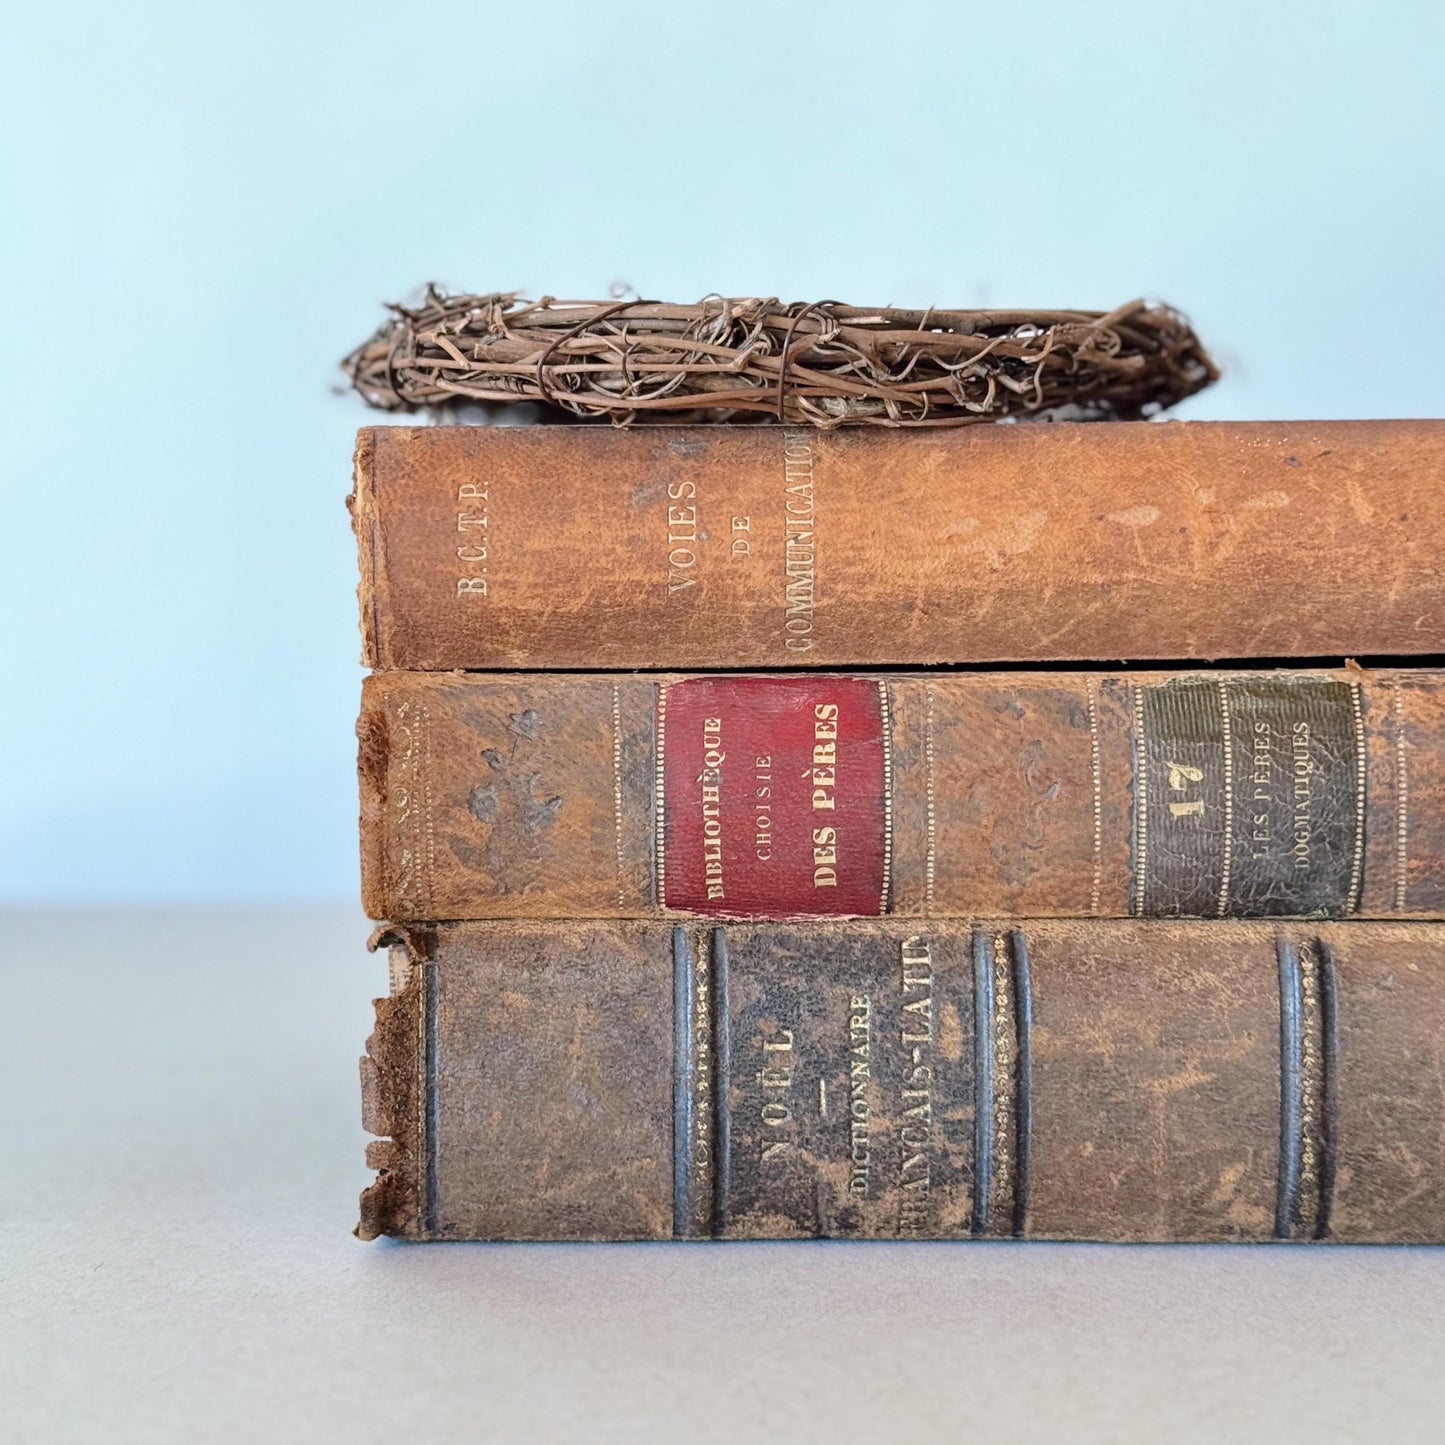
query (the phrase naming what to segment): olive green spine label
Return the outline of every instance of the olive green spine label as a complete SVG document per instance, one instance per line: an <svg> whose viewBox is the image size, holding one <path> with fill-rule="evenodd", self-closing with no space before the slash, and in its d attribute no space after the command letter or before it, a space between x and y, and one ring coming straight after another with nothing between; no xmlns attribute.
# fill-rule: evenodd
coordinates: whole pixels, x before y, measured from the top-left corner
<svg viewBox="0 0 1445 1445"><path fill-rule="evenodd" d="M1192 678L1134 689L1135 766L1133 911L1138 917L1345 917L1357 908L1363 850L1365 766L1362 701L1357 685L1333 679L1266 675L1252 678Z"/></svg>

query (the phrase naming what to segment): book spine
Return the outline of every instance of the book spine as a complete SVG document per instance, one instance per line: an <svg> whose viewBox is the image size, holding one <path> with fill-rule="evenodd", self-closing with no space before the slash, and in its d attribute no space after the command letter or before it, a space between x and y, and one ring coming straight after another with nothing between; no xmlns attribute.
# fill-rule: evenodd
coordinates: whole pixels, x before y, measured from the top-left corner
<svg viewBox="0 0 1445 1445"><path fill-rule="evenodd" d="M364 1074L380 1177L363 1199L360 1234L430 1239L1030 1238L1141 1241L1445 1242L1445 1098L1437 1086L1445 1027L1445 928L1439 925L957 921L911 928L895 923L728 925L646 923L454 924L382 935L394 949L394 996L382 1002Z"/></svg>
<svg viewBox="0 0 1445 1445"><path fill-rule="evenodd" d="M372 917L406 919L906 916L1419 917L1445 916L1445 673L1351 668L1332 671L1184 674L1035 673L682 675L377 674L366 680L359 728L364 902Z"/></svg>
<svg viewBox="0 0 1445 1445"><path fill-rule="evenodd" d="M1445 422L1070 424L905 431L768 427L381 427L360 432L352 507L362 563L361 603L366 663L381 669L842 667L1010 661L1419 655L1445 651L1445 581L1432 526L1445 459Z"/></svg>

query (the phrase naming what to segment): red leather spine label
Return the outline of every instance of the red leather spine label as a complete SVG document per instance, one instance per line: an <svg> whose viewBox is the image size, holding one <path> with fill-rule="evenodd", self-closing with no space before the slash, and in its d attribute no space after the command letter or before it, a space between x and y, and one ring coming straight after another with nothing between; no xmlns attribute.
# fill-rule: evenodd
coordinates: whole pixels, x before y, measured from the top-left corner
<svg viewBox="0 0 1445 1445"><path fill-rule="evenodd" d="M880 682L856 678L813 675L793 677L699 677L659 689L657 724L659 791L656 859L659 898L668 909L732 918L793 918L880 914L886 910L889 839L887 704Z"/></svg>

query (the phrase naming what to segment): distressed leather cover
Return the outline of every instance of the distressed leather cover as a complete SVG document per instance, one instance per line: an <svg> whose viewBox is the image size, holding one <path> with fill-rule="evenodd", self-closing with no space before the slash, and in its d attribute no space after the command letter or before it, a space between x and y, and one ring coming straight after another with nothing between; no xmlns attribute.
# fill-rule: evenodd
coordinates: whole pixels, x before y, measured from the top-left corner
<svg viewBox="0 0 1445 1445"><path fill-rule="evenodd" d="M386 669L839 667L966 662L1428 654L1445 651L1445 581L1434 524L1445 465L1445 421L1068 423L901 431L767 427L375 427L359 433L352 506L363 571L359 595L367 665Z"/></svg>
<svg viewBox="0 0 1445 1445"><path fill-rule="evenodd" d="M362 1077L377 1181L363 1197L360 1234L432 1239L622 1239L809 1237L1010 1237L1133 1241L1238 1240L1445 1241L1445 926L1415 923L950 922L687 925L650 922L456 923L380 932L393 949L393 996L381 1002Z"/></svg>
<svg viewBox="0 0 1445 1445"><path fill-rule="evenodd" d="M889 913L905 916L1438 916L1445 912L1445 690L1437 671L1345 669L1335 671L1189 674L1005 673L723 676L374 674L365 684L360 730L363 899L373 918L786 917Z"/></svg>

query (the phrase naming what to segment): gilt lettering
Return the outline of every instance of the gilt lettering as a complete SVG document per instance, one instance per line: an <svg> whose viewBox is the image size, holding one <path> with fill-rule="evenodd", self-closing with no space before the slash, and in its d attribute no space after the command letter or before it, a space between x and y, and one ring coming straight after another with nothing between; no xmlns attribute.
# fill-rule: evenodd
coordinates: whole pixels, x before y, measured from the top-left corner
<svg viewBox="0 0 1445 1445"><path fill-rule="evenodd" d="M463 482L457 488L456 530L464 537L462 543L455 548L455 555L465 571L456 578L456 595L458 599L465 597L487 597L489 593L488 565L490 554L490 483Z"/></svg>

